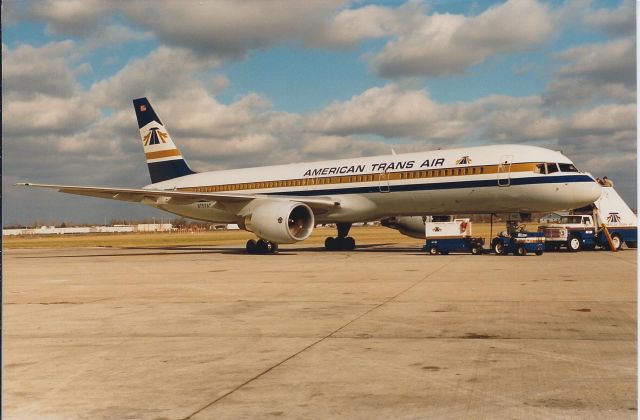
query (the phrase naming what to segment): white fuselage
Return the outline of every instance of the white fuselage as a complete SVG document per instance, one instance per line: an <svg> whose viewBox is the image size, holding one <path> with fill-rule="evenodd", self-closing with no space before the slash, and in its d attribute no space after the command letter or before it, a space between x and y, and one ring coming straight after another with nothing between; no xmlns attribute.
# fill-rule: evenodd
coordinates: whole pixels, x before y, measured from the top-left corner
<svg viewBox="0 0 640 420"><path fill-rule="evenodd" d="M538 147L517 145L500 145L383 156L228 170L193 174L150 185L144 188L154 189L228 193L257 194L266 201L271 197L328 197L340 204L333 209L316 213L316 223L369 221L389 216L465 213L534 212L575 208L591 203L600 196L600 187L589 174L567 169L573 163L561 153ZM222 223L238 223L244 213L250 213L256 202L219 205L214 201L185 204L172 204L170 200L148 204L166 211L191 218ZM559 164L553 173L545 173L537 166L544 163Z"/></svg>

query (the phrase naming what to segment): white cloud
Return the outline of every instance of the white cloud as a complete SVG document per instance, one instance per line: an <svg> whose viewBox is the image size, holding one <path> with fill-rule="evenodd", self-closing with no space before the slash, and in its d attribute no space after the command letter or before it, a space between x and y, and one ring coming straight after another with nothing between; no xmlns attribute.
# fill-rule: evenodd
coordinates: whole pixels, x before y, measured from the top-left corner
<svg viewBox="0 0 640 420"><path fill-rule="evenodd" d="M10 137L18 135L48 135L53 134L66 135L85 128L98 120L99 114L97 108L82 95L71 98L61 98L39 95L25 100L13 98L5 103L3 111L3 134Z"/></svg>
<svg viewBox="0 0 640 420"><path fill-rule="evenodd" d="M481 62L491 55L528 50L544 41L552 33L551 18L548 8L533 0L511 0L503 4L492 7L477 16L467 17L462 15L436 14L425 16L417 26L411 25L402 29L395 39L389 41L382 51L374 57L372 63L377 73L384 77L398 77L432 75L446 75L463 72L468 66Z"/></svg>
<svg viewBox="0 0 640 420"><path fill-rule="evenodd" d="M586 15L584 20L589 25L605 32L611 36L624 36L633 35L635 38L636 28L636 17L635 2L631 0L623 0L617 9L600 9L592 12Z"/></svg>
<svg viewBox="0 0 640 420"><path fill-rule="evenodd" d="M318 31L309 35L307 40L308 44L319 47L339 48L352 47L361 41L365 39L386 37L400 31L403 25L409 25L412 20L424 13L423 7L413 3L408 3L396 9L374 5L369 5L358 8L341 10L335 17L328 19Z"/></svg>
<svg viewBox="0 0 640 420"><path fill-rule="evenodd" d="M88 35L98 24L106 13L114 7L112 3L101 0L41 0L43 1L34 2L31 11L32 16L43 20L47 22L49 31L55 34Z"/></svg>
<svg viewBox="0 0 640 420"><path fill-rule="evenodd" d="M138 25L153 31L161 41L169 45L189 48L201 54L208 54L230 56L240 56L252 49L260 48L279 42L299 39L319 28L323 20L332 15L337 7L344 4L344 0L313 0L301 2L293 2L286 0L251 0L239 2L230 0L218 0L204 1L190 0L178 2L172 1L151 4L146 1L134 1L121 4L123 13Z"/></svg>
<svg viewBox="0 0 640 420"><path fill-rule="evenodd" d="M592 101L614 100L621 102L635 102L636 81L635 42L633 38L621 38L609 42L593 44L588 44L570 48L556 55L566 63L556 73L555 78L549 85L544 95L545 104L556 107L563 107L587 104Z"/></svg>
<svg viewBox="0 0 640 420"><path fill-rule="evenodd" d="M21 96L32 96L36 94L43 94L61 97L70 97L77 89L77 84L75 80L74 72L68 60L75 54L77 46L73 41L50 42L40 47L36 47L22 43L13 49L8 48L5 44L2 45L3 67L3 89L5 93L17 93Z"/></svg>

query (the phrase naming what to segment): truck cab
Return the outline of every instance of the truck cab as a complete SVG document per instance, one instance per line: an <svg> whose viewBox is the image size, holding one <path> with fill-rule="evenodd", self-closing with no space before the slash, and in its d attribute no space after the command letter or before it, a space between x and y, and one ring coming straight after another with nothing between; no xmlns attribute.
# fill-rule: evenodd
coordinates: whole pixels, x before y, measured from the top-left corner
<svg viewBox="0 0 640 420"><path fill-rule="evenodd" d="M574 252L583 249L589 249L595 246L595 228L593 216L585 214L570 215L561 216L560 221L539 226L538 231L543 233L545 238L546 249L550 251L556 250L561 247L565 247L570 251Z"/></svg>

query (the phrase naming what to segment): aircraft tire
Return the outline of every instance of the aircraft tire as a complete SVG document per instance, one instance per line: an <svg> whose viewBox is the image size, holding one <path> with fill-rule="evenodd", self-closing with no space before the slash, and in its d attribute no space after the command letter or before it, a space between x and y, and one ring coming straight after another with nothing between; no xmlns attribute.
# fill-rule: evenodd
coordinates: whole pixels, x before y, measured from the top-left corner
<svg viewBox="0 0 640 420"><path fill-rule="evenodd" d="M246 246L246 250L248 254L255 254L256 252L256 241L252 239L251 239L247 241Z"/></svg>
<svg viewBox="0 0 640 420"><path fill-rule="evenodd" d="M337 249L337 245L336 238L332 237L327 237L325 240L325 249L328 251L333 251Z"/></svg>
<svg viewBox="0 0 640 420"><path fill-rule="evenodd" d="M266 254L270 252L269 242L261 239L256 242L256 253L259 254Z"/></svg>
<svg viewBox="0 0 640 420"><path fill-rule="evenodd" d="M354 250L356 245L355 240L353 237L345 237L343 241L343 245L342 249L345 250L350 251Z"/></svg>

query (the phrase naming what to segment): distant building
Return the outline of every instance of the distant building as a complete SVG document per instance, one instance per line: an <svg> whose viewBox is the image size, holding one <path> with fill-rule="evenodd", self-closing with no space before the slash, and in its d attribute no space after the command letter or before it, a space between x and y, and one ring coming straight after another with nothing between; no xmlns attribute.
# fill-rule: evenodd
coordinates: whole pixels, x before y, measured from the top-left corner
<svg viewBox="0 0 640 420"><path fill-rule="evenodd" d="M560 221L562 217L569 215L570 213L566 211L559 211L557 212L553 212L545 215L540 218L540 223L556 223Z"/></svg>

